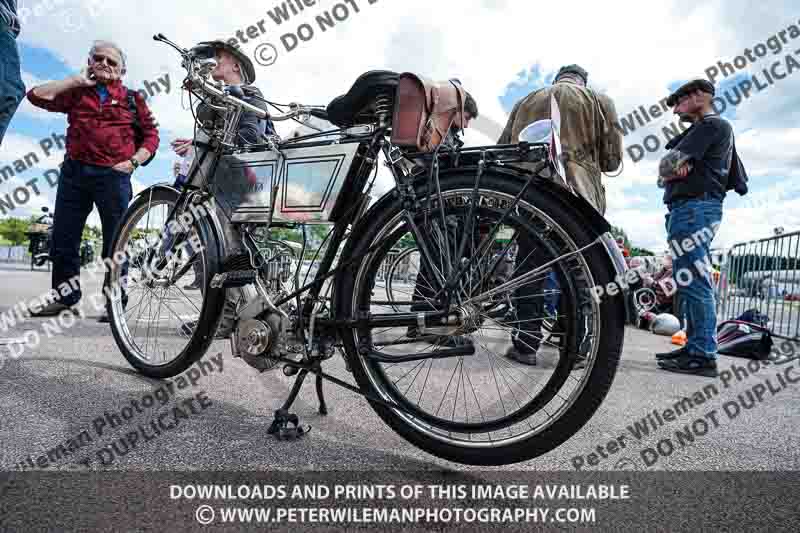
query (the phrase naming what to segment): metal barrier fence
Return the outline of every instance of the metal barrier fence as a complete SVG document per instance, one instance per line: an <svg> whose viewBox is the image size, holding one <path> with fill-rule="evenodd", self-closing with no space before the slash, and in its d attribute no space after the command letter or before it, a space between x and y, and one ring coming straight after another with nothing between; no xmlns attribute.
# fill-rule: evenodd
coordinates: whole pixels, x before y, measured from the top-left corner
<svg viewBox="0 0 800 533"><path fill-rule="evenodd" d="M783 235L736 244L727 252L717 293L717 314L719 322L735 318L749 309L755 309L769 317L773 333L794 337L800 336L800 231Z"/></svg>
<svg viewBox="0 0 800 533"><path fill-rule="evenodd" d="M26 263L30 263L30 254L27 246L0 246L0 262Z"/></svg>

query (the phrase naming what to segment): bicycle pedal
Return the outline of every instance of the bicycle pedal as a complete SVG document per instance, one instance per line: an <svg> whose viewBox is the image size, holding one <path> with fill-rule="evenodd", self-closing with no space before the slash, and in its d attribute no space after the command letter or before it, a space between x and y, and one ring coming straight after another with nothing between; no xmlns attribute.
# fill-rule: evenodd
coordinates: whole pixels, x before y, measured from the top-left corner
<svg viewBox="0 0 800 533"><path fill-rule="evenodd" d="M294 413L290 413L285 409L281 408L275 412L275 417L268 431L268 434L274 434L278 440L295 440L307 434L311 430L311 426L307 425L300 425L298 416Z"/></svg>
<svg viewBox="0 0 800 533"><path fill-rule="evenodd" d="M237 271L231 271L215 275L212 279L210 286L215 289L226 288L240 287L255 283L257 274L257 270L239 270Z"/></svg>

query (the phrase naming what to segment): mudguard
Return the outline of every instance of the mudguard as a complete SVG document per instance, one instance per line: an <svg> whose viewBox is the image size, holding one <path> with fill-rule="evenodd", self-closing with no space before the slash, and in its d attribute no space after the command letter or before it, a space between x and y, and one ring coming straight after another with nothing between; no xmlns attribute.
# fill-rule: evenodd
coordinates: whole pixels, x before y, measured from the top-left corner
<svg viewBox="0 0 800 533"><path fill-rule="evenodd" d="M610 232L611 225L587 200L556 184L551 180L536 176L531 187L539 194L546 195L566 209L575 212L580 219L581 225L589 231L593 236L601 241L606 251L616 279L623 279L628 269L627 264L613 237ZM530 176L524 169L508 166L503 167L491 166L485 170L484 174L490 173L501 176L506 179L514 180L524 185ZM439 171L441 176L477 172L477 166L462 166ZM382 204L389 200L395 189L393 188L369 209L380 209ZM428 180L425 174L416 179L420 181ZM623 292L627 291L626 285L622 284Z"/></svg>
<svg viewBox="0 0 800 533"><path fill-rule="evenodd" d="M545 195L560 204L566 209L575 211L581 219L581 225L601 241L607 253L617 279L623 279L628 269L627 264L613 237L610 232L611 225L587 200L580 196L546 178L536 176L531 186L538 194ZM516 180L523 186L531 176L525 170L511 166L501 167L493 166L483 172L502 176L508 179ZM450 173L477 171L477 167L459 167L459 168L442 171L441 176ZM627 287L622 285L623 292L627 291Z"/></svg>
<svg viewBox="0 0 800 533"><path fill-rule="evenodd" d="M227 247L224 229L217 213L217 209L206 209L207 217L210 221L218 244L220 254L219 257L227 257ZM170 184L166 183L157 183L143 190L137 194L134 200L145 196L157 190L162 190L174 195L176 201L180 198L181 192Z"/></svg>

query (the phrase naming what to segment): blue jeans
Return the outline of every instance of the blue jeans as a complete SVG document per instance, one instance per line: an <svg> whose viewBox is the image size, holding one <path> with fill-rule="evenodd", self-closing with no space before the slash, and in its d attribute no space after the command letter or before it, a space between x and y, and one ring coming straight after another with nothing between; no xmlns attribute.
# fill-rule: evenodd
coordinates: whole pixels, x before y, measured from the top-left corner
<svg viewBox="0 0 800 533"><path fill-rule="evenodd" d="M677 284L677 295L687 321L687 350L693 355L713 359L717 359L716 313L710 255L711 244L722 218L722 200L711 197L704 197L699 199L678 200L670 204L670 211L666 216L666 228L673 257L673 275Z"/></svg>
<svg viewBox="0 0 800 533"><path fill-rule="evenodd" d="M25 95L25 86L21 78L19 54L15 38L5 25L0 24L0 143L1 145L9 124L18 106Z"/></svg>
<svg viewBox="0 0 800 533"><path fill-rule="evenodd" d="M556 274L554 270L551 270L545 283L545 310L551 315L556 315L557 313L560 288Z"/></svg>
<svg viewBox="0 0 800 533"><path fill-rule="evenodd" d="M57 290L62 283L68 283L73 276L78 276L80 271L80 258L79 249L83 230L93 205L97 206L101 221L103 237L102 258L108 258L111 253L111 245L117 226L129 204L132 196L131 178L129 174L102 167L66 159L62 166L58 184L54 217L51 255L53 264L52 279L52 287ZM59 299L62 304L74 305L81 299L81 292L80 288Z"/></svg>

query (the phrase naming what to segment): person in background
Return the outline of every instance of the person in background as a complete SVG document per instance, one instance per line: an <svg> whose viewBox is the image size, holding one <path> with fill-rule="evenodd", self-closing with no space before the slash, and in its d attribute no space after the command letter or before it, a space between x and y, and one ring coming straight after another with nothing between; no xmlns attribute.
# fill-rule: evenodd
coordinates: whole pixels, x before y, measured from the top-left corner
<svg viewBox="0 0 800 533"><path fill-rule="evenodd" d="M516 143L523 129L536 121L551 118L551 97L555 98L560 110L561 120L561 142L567 183L602 215L606 209L605 190L601 182L602 173L616 171L622 160L622 137L613 125L618 120L614 104L610 98L587 87L588 73L578 65L567 65L559 70L551 86L536 90L517 102L512 111L498 144ZM517 315L518 323L527 325L514 333L512 346L505 355L523 364L535 365L537 352L542 341L541 324L546 308L552 314L555 309L551 301L560 294L555 276L552 270L541 282L530 283L517 291L518 302ZM517 268L522 273L538 268L537 258L531 252L535 247L533 243L521 239L517 257L526 258ZM585 364L580 358L572 368L581 368Z"/></svg>
<svg viewBox="0 0 800 533"><path fill-rule="evenodd" d="M0 0L0 144L1 146L9 124L15 112L25 95L25 86L21 78L20 69L20 59L16 39L20 32L20 22L17 13L17 0Z"/></svg>
<svg viewBox="0 0 800 533"><path fill-rule="evenodd" d="M158 131L154 119L141 95L123 85L122 78L126 72L126 56L119 46L109 41L95 41L89 51L87 65L80 73L62 80L49 82L35 87L28 92L27 97L34 106L53 112L66 113L68 123L65 159L61 167L56 198L51 255L53 264L52 286L57 292L64 283L77 285L77 290L60 291L58 300L42 308L35 316L54 316L75 306L82 296L78 280L80 269L79 248L83 229L94 204L98 209L103 231L102 259L110 258L112 240L118 224L132 197L131 175L156 152L159 142ZM105 323L108 319L104 310L98 320ZM131 109L129 95L133 97L135 108Z"/></svg>
<svg viewBox="0 0 800 533"><path fill-rule="evenodd" d="M706 80L698 79L685 84L667 98L667 103L682 120L692 122L692 126L670 143L668 152L660 161L658 184L664 187L664 202L668 207L666 226L669 243L682 243L697 235L703 236L692 247L673 251L679 303L686 315L687 344L677 351L656 354L659 367L668 371L710 377L718 377L717 364L716 311L710 253L711 243L722 220L722 209L734 155L734 136L732 126L714 112L712 102L715 92L714 86ZM688 279L689 283L681 283L681 279Z"/></svg>
<svg viewBox="0 0 800 533"><path fill-rule="evenodd" d="M250 59L237 45L233 45L224 40L200 42L197 46L208 45L215 50L216 65L210 74L214 80L239 89L242 93L241 99L248 103L265 111L267 107L260 90L253 84L256 77L254 66ZM276 136L274 125L270 118L264 119L251 112L244 112L240 120L236 145L264 143L266 136ZM216 338L229 338L232 332L237 307L240 303L254 298L256 294L253 286L227 290L222 319L215 334ZM242 252L241 237L231 224L225 223L227 218L218 206L217 213L224 226L226 247L229 257ZM188 174L189 163L194 157L194 139L178 138L171 143L173 151L184 159L182 166ZM197 110L197 119L206 124L220 124L221 118L218 113L202 103ZM200 266L198 261L194 266L195 280L184 289L203 289ZM182 332L188 335L192 334L197 322L193 320L181 326ZM182 187L186 178L180 170L176 176L176 187Z"/></svg>

